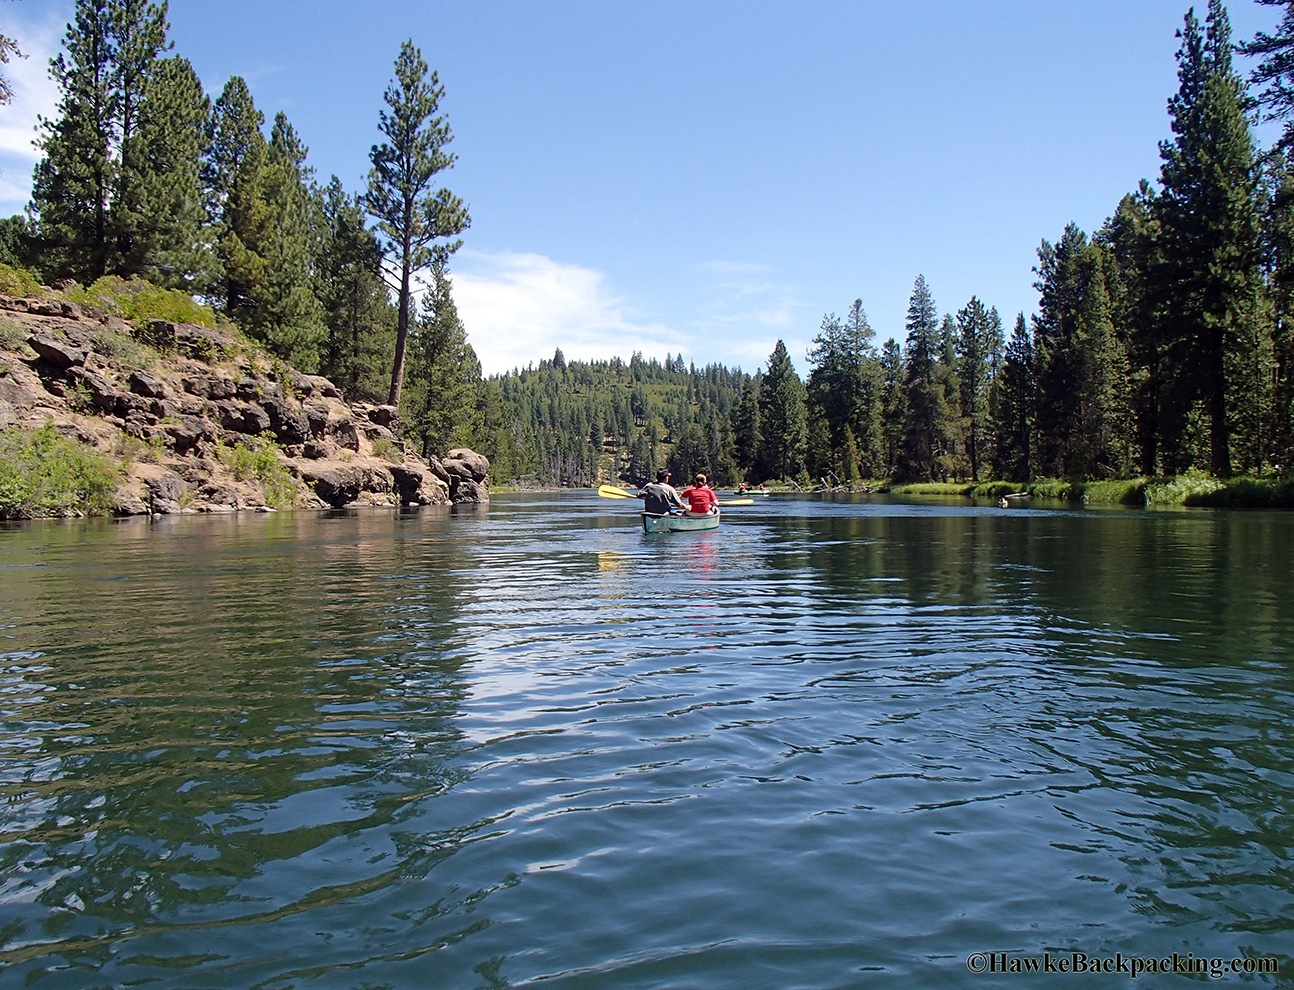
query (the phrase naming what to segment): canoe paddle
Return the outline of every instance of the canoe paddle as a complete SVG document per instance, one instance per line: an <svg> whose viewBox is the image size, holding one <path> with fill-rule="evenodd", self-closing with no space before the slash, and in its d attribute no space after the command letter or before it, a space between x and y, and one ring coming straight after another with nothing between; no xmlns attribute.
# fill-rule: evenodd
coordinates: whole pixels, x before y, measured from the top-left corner
<svg viewBox="0 0 1294 990"><path fill-rule="evenodd" d="M609 498L637 498L637 496L623 489L609 485L601 485L598 490L599 496ZM717 503L720 507L751 505L755 503L753 498L720 501Z"/></svg>

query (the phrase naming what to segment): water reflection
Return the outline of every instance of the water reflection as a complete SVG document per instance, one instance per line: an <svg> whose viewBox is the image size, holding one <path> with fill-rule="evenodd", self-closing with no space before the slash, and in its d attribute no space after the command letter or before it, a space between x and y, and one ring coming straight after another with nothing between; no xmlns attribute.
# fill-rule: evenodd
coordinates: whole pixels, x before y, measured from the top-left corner
<svg viewBox="0 0 1294 990"><path fill-rule="evenodd" d="M1294 525L1275 514L1015 512L854 500L767 500L709 532L653 538L591 496L501 497L485 513L361 513L9 528L0 532L0 835L0 960L16 978L48 985L469 986L864 985L874 972L916 986L977 985L963 963L974 950L1288 955L1292 771L1288 719L1294 618L1284 609Z"/></svg>

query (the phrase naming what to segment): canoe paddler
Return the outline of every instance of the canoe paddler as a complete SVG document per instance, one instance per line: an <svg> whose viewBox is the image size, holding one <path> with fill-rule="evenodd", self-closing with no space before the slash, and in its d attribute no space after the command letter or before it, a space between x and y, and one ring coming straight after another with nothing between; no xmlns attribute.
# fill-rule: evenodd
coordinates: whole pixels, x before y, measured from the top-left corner
<svg viewBox="0 0 1294 990"><path fill-rule="evenodd" d="M661 468L656 474L656 481L643 486L636 495L645 501L644 511L656 515L666 515L673 511L682 511L683 507L679 494L668 482L671 473Z"/></svg>
<svg viewBox="0 0 1294 990"><path fill-rule="evenodd" d="M709 488L706 474L698 473L693 484L683 490L682 496L688 500L689 506L685 514L691 516L704 516L713 514L717 509L718 500L716 494Z"/></svg>

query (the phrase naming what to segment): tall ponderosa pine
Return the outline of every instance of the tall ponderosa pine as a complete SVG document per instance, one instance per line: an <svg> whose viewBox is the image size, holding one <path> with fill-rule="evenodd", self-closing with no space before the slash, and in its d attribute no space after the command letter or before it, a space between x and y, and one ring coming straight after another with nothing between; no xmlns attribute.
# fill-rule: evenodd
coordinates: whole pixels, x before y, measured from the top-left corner
<svg viewBox="0 0 1294 990"><path fill-rule="evenodd" d="M1260 231L1255 199L1256 185L1252 143L1245 114L1243 86L1232 69L1229 21L1219 0L1210 0L1205 35L1191 12L1187 14L1178 55L1179 90L1169 103L1174 140L1161 144L1161 195L1157 201L1160 226L1160 262L1154 275L1164 292L1163 322L1172 376L1166 384L1169 435L1179 436L1197 403L1208 429L1208 468L1219 477L1232 473L1232 433L1238 399L1235 367L1249 364L1256 336L1262 288L1259 269Z"/></svg>
<svg viewBox="0 0 1294 990"><path fill-rule="evenodd" d="M387 141L372 147L366 206L376 221L385 252L395 270L398 289L398 323L389 404L399 405L403 382L413 276L436 260L443 264L462 242L454 240L471 222L463 202L444 187L432 193L432 182L438 174L453 165L456 157L445 150L452 137L446 117L437 115L444 92L434 71L428 79L428 66L411 40L404 43L395 62L395 78L383 97L389 110L381 110L379 128Z"/></svg>
<svg viewBox="0 0 1294 990"><path fill-rule="evenodd" d="M452 298L450 276L442 263L433 262L431 284L422 301L422 313L410 333L408 386L406 394L408 433L415 438L423 456L441 456L452 447L479 445L483 426L476 403L481 381L481 364L470 344ZM582 431L589 436L593 433L590 425Z"/></svg>
<svg viewBox="0 0 1294 990"><path fill-rule="evenodd" d="M969 460L972 481L978 481L980 467L989 463L992 449L990 423L992 388L996 365L1003 346L1001 321L995 308L987 311L978 297L973 297L957 315L957 348L961 406L965 427L966 454Z"/></svg>
<svg viewBox="0 0 1294 990"><path fill-rule="evenodd" d="M138 174L137 192L131 213L133 228L129 241L131 254L123 256L124 268L133 273L142 273L163 286L204 293L214 285L200 165L209 144L211 104L189 62L179 57L160 60L147 82L134 143L135 168Z"/></svg>
<svg viewBox="0 0 1294 990"><path fill-rule="evenodd" d="M323 350L321 372L337 384L348 399L383 402L390 388L388 373L394 353L395 316L381 272L382 253L373 234L367 229L361 198L347 194L335 175L325 189L318 192L318 212L322 219L315 269L318 296L324 308L324 318L328 333Z"/></svg>
<svg viewBox="0 0 1294 990"><path fill-rule="evenodd" d="M42 273L49 279L68 275L88 284L107 273L112 249L108 219L117 162L115 156L117 102L114 90L112 6L110 0L79 0L65 37L65 51L50 61L50 73L61 94L55 119L41 118L38 142L42 155L33 173L32 206L38 218Z"/></svg>
<svg viewBox="0 0 1294 990"><path fill-rule="evenodd" d="M910 298L906 323L903 423L896 463L897 474L906 478L932 479L946 476L949 465L949 441L954 425L954 413L947 400L944 387L952 369L946 368L944 340L935 304L924 277L918 275Z"/></svg>
<svg viewBox="0 0 1294 990"><path fill-rule="evenodd" d="M875 334L869 324L860 300L855 300L843 322L832 314L825 316L808 357L813 367L807 383L809 401L814 410L813 420L824 419L825 432L820 441L810 441L810 449L826 445L831 469L847 480L879 474L881 458L881 369L873 342ZM816 422L810 422L810 436L814 436L818 428Z"/></svg>
<svg viewBox="0 0 1294 990"><path fill-rule="evenodd" d="M783 341L779 339L769 359L768 368L760 384L759 395L760 421L763 446L763 461L768 474L783 479L799 473L802 467L807 430L805 387L795 371Z"/></svg>
<svg viewBox="0 0 1294 990"><path fill-rule="evenodd" d="M147 208L144 202L147 162L140 159L137 133L148 84L161 52L166 49L167 5L133 0L78 0L65 37L65 51L51 61L51 74L61 94L56 118L41 120L39 145L43 154L33 173L33 208L37 215L44 273L49 277L64 275L90 282L109 272L132 273L135 261L147 252L136 245L140 212Z"/></svg>
<svg viewBox="0 0 1294 990"><path fill-rule="evenodd" d="M1274 34L1259 32L1252 41L1235 46L1241 53L1259 58L1258 64L1251 73L1251 83L1263 87L1256 100L1263 109L1265 120L1284 122L1285 126L1278 148L1285 151L1294 141L1294 0L1256 0L1261 5L1284 8L1281 20Z"/></svg>
<svg viewBox="0 0 1294 990"><path fill-rule="evenodd" d="M253 306L247 330L264 341L270 349L307 371L316 371L327 334L322 306L314 291L313 269L316 233L321 219L314 214L315 204L307 185L312 172L305 165L307 150L282 112L275 117L260 179L264 222L254 227L258 239L244 245L263 260L265 277L252 291Z"/></svg>
<svg viewBox="0 0 1294 990"><path fill-rule="evenodd" d="M112 35L115 47L114 60L116 121L119 149L110 219L116 249L115 270L123 274L141 274L146 268L145 261L155 239L153 225L159 217L158 205L148 202L147 193L155 191L150 166L167 163L147 154L139 136L146 99L152 87L153 77L160 65L159 54L173 46L167 42L167 3L155 4L148 0L115 0L111 10ZM181 144L187 143L188 136L180 135ZM202 100L200 88L194 99Z"/></svg>
<svg viewBox="0 0 1294 990"><path fill-rule="evenodd" d="M757 374L743 381L738 400L732 410L732 422L737 466L747 480L754 480L752 474L758 463L759 453L763 446L759 399L761 386L761 376Z"/></svg>
<svg viewBox="0 0 1294 990"><path fill-rule="evenodd" d="M1144 179L1136 193L1125 195L1097 237L1108 249L1111 266L1106 273L1113 307L1116 330L1125 349L1128 363L1127 399L1135 424L1132 438L1141 473L1149 476L1158 473L1162 407L1166 394L1168 339L1171 330L1161 318L1166 295L1150 276L1160 249L1155 193Z"/></svg>
<svg viewBox="0 0 1294 990"><path fill-rule="evenodd" d="M211 200L209 208L217 228L216 247L220 268L219 298L223 309L235 321L242 322L248 319L254 306L254 294L266 277L264 259L253 248L265 238L263 229L268 222L263 186L267 147L261 129L265 117L256 107L244 79L236 76L229 79L214 107L212 138L204 175Z"/></svg>
<svg viewBox="0 0 1294 990"><path fill-rule="evenodd" d="M1034 326L1039 447L1035 468L1042 474L1070 477L1108 477L1125 473L1132 464L1131 411L1128 401L1128 367L1126 351L1114 325L1114 309L1107 281L1114 278L1114 263L1107 250L1070 223L1056 246L1044 241L1039 250L1038 283L1041 298Z"/></svg>
<svg viewBox="0 0 1294 990"><path fill-rule="evenodd" d="M1024 315L1019 313L1011 338L1006 348L1000 372L994 383L994 413L993 418L995 467L999 477L1012 480L1027 481L1032 477L1032 438L1035 399L1033 347Z"/></svg>

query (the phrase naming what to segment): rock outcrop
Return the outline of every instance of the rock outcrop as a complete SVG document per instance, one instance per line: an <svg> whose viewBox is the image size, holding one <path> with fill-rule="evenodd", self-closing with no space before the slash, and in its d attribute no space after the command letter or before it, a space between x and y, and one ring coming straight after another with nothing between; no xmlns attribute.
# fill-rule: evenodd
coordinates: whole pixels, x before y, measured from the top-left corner
<svg viewBox="0 0 1294 990"><path fill-rule="evenodd" d="M303 374L267 357L233 333L159 320L131 324L112 317L97 317L66 301L0 296L0 426L36 429L52 420L59 432L85 442L124 466L116 510L123 514L264 509L270 505L316 508L362 505L440 505L488 501L488 459L471 450L455 448L442 460L424 460L399 439L397 410L393 405L347 404L335 384L320 376Z"/></svg>

